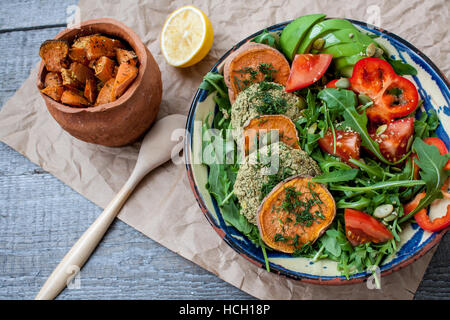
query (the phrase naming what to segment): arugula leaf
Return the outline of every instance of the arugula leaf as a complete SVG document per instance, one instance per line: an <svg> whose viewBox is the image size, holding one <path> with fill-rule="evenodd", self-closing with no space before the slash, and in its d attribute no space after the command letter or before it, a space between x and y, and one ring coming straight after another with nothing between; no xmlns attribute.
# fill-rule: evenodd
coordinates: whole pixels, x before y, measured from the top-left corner
<svg viewBox="0 0 450 320"><path fill-rule="evenodd" d="M332 190L349 191L371 191L375 190L391 188L400 187L410 187L418 185L422 185L426 184L425 181L421 180L402 180L400 181L389 181L381 182L370 185L363 187L342 186L330 186L331 191Z"/></svg>
<svg viewBox="0 0 450 320"><path fill-rule="evenodd" d="M350 90L337 89L331 88L325 88L319 92L318 97L325 102L330 110L343 113L344 121L341 126L348 127L360 134L361 140L361 145L367 149L381 161L387 164L394 164L384 158L380 151L379 146L374 140L372 140L368 132L367 127L368 120L365 112L359 114L356 109L357 100L354 92Z"/></svg>
<svg viewBox="0 0 450 320"><path fill-rule="evenodd" d="M210 130L207 119L203 125L202 129L203 139L203 149L205 153L203 161L209 168L208 180L206 188L214 197L219 204L223 204L221 207L222 216L224 220L248 237L252 241L259 245L257 234L257 228L252 224L240 213L237 199L233 194L226 202L224 201L229 195L233 189L234 182L236 178L236 173L230 164L227 165L223 160L227 152L226 147L223 146L221 137L222 131L215 132Z"/></svg>
<svg viewBox="0 0 450 320"><path fill-rule="evenodd" d="M268 45L276 49L279 49L279 44L277 38L275 38L273 34L267 31L269 30L265 29L262 33L251 40L251 42L260 43Z"/></svg>
<svg viewBox="0 0 450 320"><path fill-rule="evenodd" d="M406 75L417 75L417 71L414 67L409 64L405 63L401 60L396 60L386 55L385 56L386 61L390 63L394 70L396 74L401 76Z"/></svg>
<svg viewBox="0 0 450 320"><path fill-rule="evenodd" d="M332 88L325 88L319 92L318 97L320 99L326 103L328 108L330 112L334 112L341 113L346 109L351 106L355 107L357 103L357 99L355 93L350 90L344 90Z"/></svg>
<svg viewBox="0 0 450 320"><path fill-rule="evenodd" d="M425 138L430 137L430 133L435 131L439 125L439 119L435 110L432 109L427 112L423 112L420 114L420 118L415 120L414 123L414 137Z"/></svg>
<svg viewBox="0 0 450 320"><path fill-rule="evenodd" d="M450 153L443 155L441 155L437 147L433 145L429 145L419 138L416 138L412 146L412 148L419 158L414 160L419 166L421 169L420 173L422 178L426 184L426 195L419 203L417 207L407 215L401 218L399 221L401 223L407 220L415 214L432 203L435 200L443 197L441 189L446 179L450 176L450 172L448 170L444 170L444 167L450 157Z"/></svg>
<svg viewBox="0 0 450 320"><path fill-rule="evenodd" d="M356 201L350 202L345 201L345 199L340 199L336 204L338 209L339 208L348 208L360 210L369 206L372 201L368 198L362 197L360 199Z"/></svg>
<svg viewBox="0 0 450 320"><path fill-rule="evenodd" d="M348 170L339 170L331 172L326 172L320 175L313 178L312 181L319 183L341 182L355 179L358 174L359 170L357 169L350 169Z"/></svg>
<svg viewBox="0 0 450 320"><path fill-rule="evenodd" d="M202 82L199 87L201 89L208 91L208 95L216 91L217 91L222 98L228 98L227 87L226 87L223 75L213 72L208 72L204 77Z"/></svg>
<svg viewBox="0 0 450 320"><path fill-rule="evenodd" d="M352 158L348 161L357 166L368 174L370 178L375 180L378 179L384 179L386 173L384 169L378 164L376 162L372 164L366 163L370 160L363 162Z"/></svg>
<svg viewBox="0 0 450 320"><path fill-rule="evenodd" d="M342 250L340 244L341 240L339 231L332 229L327 230L325 234L322 238L321 236L321 241L320 241L325 248L326 251L335 257L339 257L341 254Z"/></svg>

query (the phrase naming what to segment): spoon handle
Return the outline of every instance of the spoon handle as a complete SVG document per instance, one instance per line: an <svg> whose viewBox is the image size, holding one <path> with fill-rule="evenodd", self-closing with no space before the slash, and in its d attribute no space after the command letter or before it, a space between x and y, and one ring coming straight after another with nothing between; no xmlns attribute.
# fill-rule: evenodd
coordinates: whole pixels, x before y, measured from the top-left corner
<svg viewBox="0 0 450 320"><path fill-rule="evenodd" d="M73 277L82 267L103 237L108 228L139 181L132 176L112 200L105 209L74 245L59 264L47 280L35 298L37 300L47 300L54 299L68 284Z"/></svg>

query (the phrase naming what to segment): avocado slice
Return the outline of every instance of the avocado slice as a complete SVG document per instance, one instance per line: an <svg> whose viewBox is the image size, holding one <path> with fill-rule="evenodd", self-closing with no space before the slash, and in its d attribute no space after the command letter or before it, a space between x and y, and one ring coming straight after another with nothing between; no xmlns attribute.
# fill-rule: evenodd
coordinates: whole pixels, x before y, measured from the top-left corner
<svg viewBox="0 0 450 320"><path fill-rule="evenodd" d="M309 53L314 41L320 37L324 36L334 31L342 29L353 29L355 33L359 31L348 20L340 19L329 19L318 23L313 26L304 38L297 50L297 54Z"/></svg>
<svg viewBox="0 0 450 320"><path fill-rule="evenodd" d="M320 51L321 53L332 54L333 58L346 57L354 55L360 53L360 52L365 53L367 46L359 42L354 42L356 43L340 43L330 47L323 49Z"/></svg>
<svg viewBox="0 0 450 320"><path fill-rule="evenodd" d="M354 66L349 66L351 65L347 66L340 70L340 74L344 77L350 78L351 76L352 78L353 70Z"/></svg>
<svg viewBox="0 0 450 320"><path fill-rule="evenodd" d="M340 72L345 68L349 66L353 67L360 59L366 58L366 54L360 55L360 53L349 56L345 56L334 59L333 60L335 66L338 71Z"/></svg>
<svg viewBox="0 0 450 320"><path fill-rule="evenodd" d="M367 39L362 37L362 33L353 29L343 29L334 31L322 37L325 41L323 49L339 44L344 43L362 43L366 45Z"/></svg>
<svg viewBox="0 0 450 320"><path fill-rule="evenodd" d="M323 14L313 14L300 17L296 19L292 22L287 25L283 30L280 37L280 45L283 52L288 58L292 61L295 54L299 46L303 39L306 34L314 24L324 19L327 16Z"/></svg>

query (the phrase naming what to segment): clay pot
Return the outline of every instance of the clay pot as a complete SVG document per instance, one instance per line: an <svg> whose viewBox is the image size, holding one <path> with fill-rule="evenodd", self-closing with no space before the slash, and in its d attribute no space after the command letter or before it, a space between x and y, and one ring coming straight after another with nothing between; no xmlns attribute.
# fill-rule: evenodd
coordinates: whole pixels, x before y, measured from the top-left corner
<svg viewBox="0 0 450 320"><path fill-rule="evenodd" d="M123 95L114 102L87 108L77 108L62 104L45 95L41 94L44 99L50 113L63 129L78 139L91 143L114 147L126 145L135 141L151 126L157 115L162 97L162 87L161 74L158 66L152 55L133 30L121 23L111 18L104 18L82 22L80 27L63 30L54 38L66 40L72 43L76 36L83 36L98 33L109 35L128 43L135 52L139 61L139 72L137 77ZM38 89L43 89L45 77L47 72L42 61L38 72L37 85Z"/></svg>

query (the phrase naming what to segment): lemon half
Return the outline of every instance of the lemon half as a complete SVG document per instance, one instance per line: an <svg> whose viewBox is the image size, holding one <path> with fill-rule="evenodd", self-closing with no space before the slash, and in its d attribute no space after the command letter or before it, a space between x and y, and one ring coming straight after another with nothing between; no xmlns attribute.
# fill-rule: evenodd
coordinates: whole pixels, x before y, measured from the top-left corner
<svg viewBox="0 0 450 320"><path fill-rule="evenodd" d="M201 61L208 53L211 48L213 41L213 30L211 22L205 14L199 9L191 5L179 8L170 14L165 23L161 32L161 48L163 55L169 64L176 67L189 67Z"/></svg>

